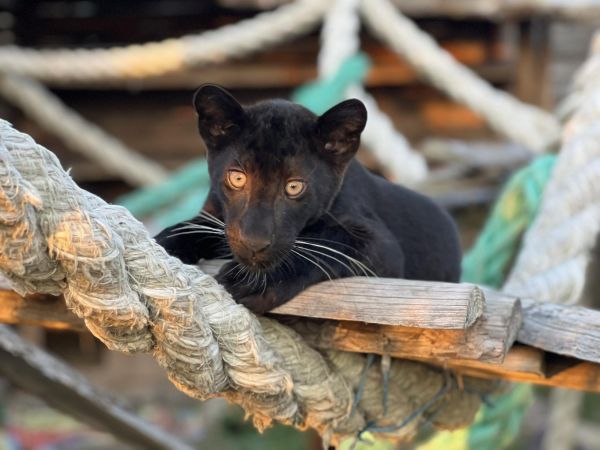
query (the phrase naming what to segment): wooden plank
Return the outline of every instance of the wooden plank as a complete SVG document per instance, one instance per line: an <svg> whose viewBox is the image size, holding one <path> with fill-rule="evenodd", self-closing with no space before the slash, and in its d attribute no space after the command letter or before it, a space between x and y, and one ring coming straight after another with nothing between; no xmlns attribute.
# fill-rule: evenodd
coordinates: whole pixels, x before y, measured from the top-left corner
<svg viewBox="0 0 600 450"><path fill-rule="evenodd" d="M474 285L377 278L356 277L325 282L312 286L287 303L275 309L271 313L306 317L353 321L409 327L447 329L461 330L472 325L482 315L485 303L483 292ZM81 322L74 319L59 302L56 309L46 302L54 302L46 296L31 297L25 300L12 292L0 291L0 322L11 323L27 323L51 327L76 328L81 326ZM201 266L209 273L216 273L222 262L211 263Z"/></svg>
<svg viewBox="0 0 600 450"><path fill-rule="evenodd" d="M556 355L544 353L542 350L517 344L508 354L503 364L497 365L475 361L449 360L442 364L437 361L432 363L453 369L458 373L465 375L489 379L502 379L552 387L558 387L600 393L600 364L573 359L555 361Z"/></svg>
<svg viewBox="0 0 600 450"><path fill-rule="evenodd" d="M481 289L471 284L462 284L381 278L353 277L324 282L310 287L290 301L274 309L271 313L280 315L348 321L407 327L461 330L472 325L482 315L485 304L485 297ZM226 261L202 261L199 267L209 275L215 275Z"/></svg>
<svg viewBox="0 0 600 450"><path fill-rule="evenodd" d="M523 343L555 353L589 361L600 363L600 311L581 307L536 302L530 299L523 299L523 307L524 323L518 335L518 340Z"/></svg>
<svg viewBox="0 0 600 450"><path fill-rule="evenodd" d="M460 373L483 378L513 380L548 386L564 387L600 393L600 364L571 359L560 359L539 349L519 344L512 347L501 364L494 356L494 352L488 347L482 349L478 360L477 347L469 348L469 333L475 333L480 324L485 324L486 314L490 317L486 320L497 320L496 315L492 312L498 303L497 299L488 293L487 309L482 318L474 327L463 332L459 330L429 330L347 322L337 324L329 321L309 321L294 319L291 323L311 344L321 348L334 348L349 351L377 353L381 354L386 353L399 357L421 361L455 370ZM72 314L63 308L58 308L56 313L49 310L47 320L38 324L43 326L48 323L64 321L64 329L77 321ZM1 302L6 296L0 296L0 312L5 305ZM282 317L282 321L290 322L289 318ZM511 341L510 336L506 341L507 345ZM0 357L0 372L3 365ZM576 307L585 312L591 311Z"/></svg>
<svg viewBox="0 0 600 450"><path fill-rule="evenodd" d="M101 392L87 382L84 377L51 355L24 341L6 326L0 326L0 373L17 386L41 398L49 404L79 420L109 432L121 440L142 448L168 450L168 449L191 450L190 446L132 414L116 404L107 394Z"/></svg>
<svg viewBox="0 0 600 450"><path fill-rule="evenodd" d="M376 353L388 353L395 357L416 358L454 358L475 359L500 363L513 342L517 330L521 323L520 304L517 299L505 297L498 297L492 293L492 302L486 305L486 310L482 317L469 329L427 329L388 325L366 324L359 322L328 322L316 325L312 322L301 322L306 330L303 334L314 345L318 347L320 343L327 346L330 341L335 341L336 347L352 351L360 351ZM42 296L23 298L11 292L0 292L0 321L11 323L25 323L53 328L84 329L83 322L66 309L61 298L51 297L47 300Z"/></svg>
<svg viewBox="0 0 600 450"><path fill-rule="evenodd" d="M354 325L359 329L353 329L351 325L340 323L341 330L335 330L336 325L314 323L308 326L304 321L290 324L311 344L321 349L334 349L364 353L389 354L450 369L459 374L487 379L499 379L522 382L553 387L560 387L592 392L600 392L600 364L573 359L563 360L557 359L556 355L549 354L539 349L519 344L512 347L508 352L502 363L472 359L453 358L449 355L440 355L433 351L428 357L424 351L421 356L417 356L410 351L411 342L407 340L408 348L402 349L392 336L388 345L384 341L391 336L385 331L381 332L363 348L365 334L376 333L367 326ZM434 341L429 344L433 347L445 344Z"/></svg>
<svg viewBox="0 0 600 450"><path fill-rule="evenodd" d="M409 327L447 329L463 329L474 324L483 312L485 300L482 290L474 285L381 278L353 277L320 283L310 287L285 304L274 309L270 313L307 317L361 322Z"/></svg>
<svg viewBox="0 0 600 450"><path fill-rule="evenodd" d="M545 352L536 348L525 346L521 344L515 344L508 352L503 362L499 364L475 360L465 359L449 359L407 358L450 369L462 374L484 378L494 379L497 378L509 380L520 381L542 379L546 378L546 371Z"/></svg>
<svg viewBox="0 0 600 450"><path fill-rule="evenodd" d="M7 290L0 290L0 323L13 324L33 325L51 329L83 331L87 330L82 320L69 311L66 306L63 297L58 297L47 295L30 295L23 297L13 291Z"/></svg>
<svg viewBox="0 0 600 450"><path fill-rule="evenodd" d="M462 330L424 329L398 326L367 324L359 322L343 322L328 321L324 322L299 320L290 321L289 325L302 335L315 348L333 348L354 352L384 354L400 358L432 360L462 359L483 361L498 364L502 363L515 338L521 323L521 307L518 299L492 295L486 302L486 309L482 316L472 327Z"/></svg>
<svg viewBox="0 0 600 450"><path fill-rule="evenodd" d="M385 325L417 326L421 332L420 328L436 328L437 316L449 309L444 296L444 289L434 292L430 290L408 287L413 283L417 286L427 286L427 283L396 280L367 279L341 279L312 287L288 303L277 309L276 313L297 316L363 322ZM584 360L600 363L600 311L578 306L569 306L540 303L521 299L524 303L522 327L519 331L518 341L551 352ZM0 292L0 322L13 323L24 323L54 328L83 329L82 322L65 309L63 302L56 298L41 296L25 299L11 292ZM499 348L480 349L482 359L495 360ZM210 262L210 267L202 266L209 273L215 273L222 262ZM464 348L455 357L463 354L476 359L476 348L469 353ZM463 298L470 285L450 285L455 289L463 288ZM494 293L487 292L490 297L490 308L495 308ZM372 328L365 327L365 335L376 335ZM504 339L499 331L496 339L490 342L500 342ZM431 351L441 354L446 350L442 347ZM452 338L448 335L448 343L455 342L458 337ZM492 320L500 320L501 315L492 316ZM428 299L418 300L425 295L431 295ZM502 330L502 324L496 324L497 330ZM489 327L483 323L475 327ZM421 337L425 341L429 336L425 334ZM449 322L445 321L441 325L447 327ZM435 343L436 339L432 337L430 342ZM471 331L476 334L480 328Z"/></svg>

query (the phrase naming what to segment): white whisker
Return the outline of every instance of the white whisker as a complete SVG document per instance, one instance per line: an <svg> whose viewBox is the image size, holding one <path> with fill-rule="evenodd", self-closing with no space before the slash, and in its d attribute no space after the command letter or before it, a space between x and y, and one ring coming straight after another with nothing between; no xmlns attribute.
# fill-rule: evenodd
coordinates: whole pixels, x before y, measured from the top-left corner
<svg viewBox="0 0 600 450"><path fill-rule="evenodd" d="M350 245L337 241L332 240L330 239L320 238L308 236L299 236L301 239L306 240L313 241L317 241L329 243L336 245L342 246L349 249L356 252L356 248ZM367 262L371 263L370 258L366 257Z"/></svg>
<svg viewBox="0 0 600 450"><path fill-rule="evenodd" d="M328 272L320 265L315 261L309 258L298 251L292 248L291 252L301 257L317 267L326 275L329 280L333 280L332 279Z"/></svg>
<svg viewBox="0 0 600 450"><path fill-rule="evenodd" d="M221 234L224 234L224 230L217 228L212 227L205 225L192 223L190 222L184 222L184 225L181 226L175 229L172 230L174 231L189 230L208 230L217 232Z"/></svg>
<svg viewBox="0 0 600 450"><path fill-rule="evenodd" d="M330 258L337 262L348 270L352 275L356 276L358 275L355 270L346 264L344 262L333 256L317 250L297 245L296 244L295 248L300 248L310 253L317 254Z"/></svg>
<svg viewBox="0 0 600 450"><path fill-rule="evenodd" d="M194 230L192 231L186 231L178 233L173 234L166 237L167 239L172 238L178 236L184 235L199 234L199 235L206 234L211 234L220 236L223 234L219 233L205 230Z"/></svg>
<svg viewBox="0 0 600 450"><path fill-rule="evenodd" d="M326 250L328 250L345 258L352 264L354 264L362 271L365 276L370 276L377 277L376 273L361 262L354 258L344 253L327 246L310 242L300 240L296 240L296 243L307 245L320 248Z"/></svg>
<svg viewBox="0 0 600 450"><path fill-rule="evenodd" d="M213 215L205 211L201 211L198 216L201 217L214 224L222 228L225 226L225 223L217 218Z"/></svg>
<svg viewBox="0 0 600 450"><path fill-rule="evenodd" d="M332 239L319 238L308 236L299 236L302 240L317 241L332 243L333 244L342 246L350 249L354 250L356 249L352 246L338 241L330 240Z"/></svg>

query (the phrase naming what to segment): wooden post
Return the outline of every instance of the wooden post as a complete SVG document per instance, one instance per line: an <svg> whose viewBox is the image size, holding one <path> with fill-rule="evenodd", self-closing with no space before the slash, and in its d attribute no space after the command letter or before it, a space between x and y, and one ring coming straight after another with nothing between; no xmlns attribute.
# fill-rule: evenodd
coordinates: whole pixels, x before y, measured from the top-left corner
<svg viewBox="0 0 600 450"><path fill-rule="evenodd" d="M522 20L519 25L519 54L518 61L516 94L518 98L526 102L534 104L543 108L551 108L552 102L548 72L550 33L549 34L550 24L548 18L538 18Z"/></svg>

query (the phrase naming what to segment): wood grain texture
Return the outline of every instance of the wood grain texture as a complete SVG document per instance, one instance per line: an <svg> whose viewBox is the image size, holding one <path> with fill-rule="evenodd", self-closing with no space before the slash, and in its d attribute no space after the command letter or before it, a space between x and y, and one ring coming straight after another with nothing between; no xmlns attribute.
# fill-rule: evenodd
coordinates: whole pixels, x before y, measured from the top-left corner
<svg viewBox="0 0 600 450"><path fill-rule="evenodd" d="M485 295L481 289L471 284L462 284L381 278L353 277L324 282L310 287L288 302L271 311L273 314L359 322L375 324L434 329L449 329L460 330L472 326L482 314L485 306ZM226 261L213 260L200 262L200 268L210 275L215 275Z"/></svg>
<svg viewBox="0 0 600 450"><path fill-rule="evenodd" d="M17 386L43 399L49 404L81 421L106 430L116 437L137 447L164 450L170 449L189 450L189 446L125 410L106 394L99 391L87 382L84 377L57 359L23 340L6 326L0 326L0 373Z"/></svg>
<svg viewBox="0 0 600 450"><path fill-rule="evenodd" d="M524 323L518 334L518 340L523 343L555 353L589 361L600 363L600 311L578 306L553 304L549 303L539 303L529 299L523 299L523 307Z"/></svg>
<svg viewBox="0 0 600 450"><path fill-rule="evenodd" d="M271 311L272 313L305 317L364 322L368 323L423 328L446 329L462 329L472 326L483 312L485 300L482 290L473 285L380 278L352 277L320 283L310 287L288 302Z"/></svg>
<svg viewBox="0 0 600 450"><path fill-rule="evenodd" d="M272 313L317 318L321 318L410 327L462 330L471 325L480 317L484 308L484 297L482 291L474 285L462 284L438 283L390 279L351 278L318 284L308 289L289 302L275 309ZM9 323L25 323L52 328L83 329L82 323L66 309L64 302L60 297L40 296L21 297L12 291L0 290L0 322ZM202 266L213 272L218 266L214 265L210 267Z"/></svg>
<svg viewBox="0 0 600 450"><path fill-rule="evenodd" d="M486 310L481 318L472 327L463 330L431 329L397 326L370 324L352 321L320 321L292 320L288 323L307 340L312 346L323 349L332 348L354 352L384 354L399 358L432 360L443 362L449 359L475 360L498 364L502 363L515 338L522 319L519 299L495 295L486 304Z"/></svg>

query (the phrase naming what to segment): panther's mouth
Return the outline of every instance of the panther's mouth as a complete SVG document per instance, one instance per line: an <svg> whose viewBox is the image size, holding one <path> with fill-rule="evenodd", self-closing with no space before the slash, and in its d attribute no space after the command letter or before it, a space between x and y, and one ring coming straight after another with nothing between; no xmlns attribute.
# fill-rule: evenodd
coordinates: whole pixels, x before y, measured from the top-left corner
<svg viewBox="0 0 600 450"><path fill-rule="evenodd" d="M257 255L246 257L237 254L233 251L234 260L241 265L247 270L253 272L272 272L282 265L282 261L283 259L281 255Z"/></svg>

